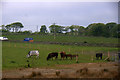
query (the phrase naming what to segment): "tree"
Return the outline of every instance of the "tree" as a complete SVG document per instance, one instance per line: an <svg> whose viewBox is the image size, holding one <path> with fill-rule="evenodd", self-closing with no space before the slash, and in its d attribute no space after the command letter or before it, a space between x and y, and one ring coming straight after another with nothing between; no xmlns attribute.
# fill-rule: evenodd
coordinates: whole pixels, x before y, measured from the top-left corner
<svg viewBox="0 0 120 80"><path fill-rule="evenodd" d="M46 33L47 31L47 29L45 25L42 25L40 29L41 34L42 33Z"/></svg>
<svg viewBox="0 0 120 80"><path fill-rule="evenodd" d="M5 25L2 25L0 26L2 30L5 30Z"/></svg>
<svg viewBox="0 0 120 80"><path fill-rule="evenodd" d="M73 25L69 27L70 31L70 32L74 32L74 25Z"/></svg>
<svg viewBox="0 0 120 80"><path fill-rule="evenodd" d="M67 27L64 27L63 32L64 30L67 34L69 31L69 26L65 26Z"/></svg>
<svg viewBox="0 0 120 80"><path fill-rule="evenodd" d="M86 29L87 29L87 33L88 35L97 36L106 36L107 32L106 34L107 30L105 26L105 24L101 23L92 23L94 24L90 24Z"/></svg>
<svg viewBox="0 0 120 80"><path fill-rule="evenodd" d="M23 23L17 22L10 24L10 26L13 30L13 32L18 32L19 28L21 31L21 28L25 27L21 24Z"/></svg>
<svg viewBox="0 0 120 80"><path fill-rule="evenodd" d="M11 29L11 25L6 25L5 27L7 31L10 31Z"/></svg>
<svg viewBox="0 0 120 80"><path fill-rule="evenodd" d="M80 26L78 30L79 35L84 35L85 33L85 28L82 26Z"/></svg>
<svg viewBox="0 0 120 80"><path fill-rule="evenodd" d="M117 24L113 22L109 23L107 23L106 26L108 32L108 36L113 36L112 31L111 33L113 27L114 28Z"/></svg>
<svg viewBox="0 0 120 80"><path fill-rule="evenodd" d="M69 28L71 33L75 34L73 35L78 35L78 30L80 26L78 25L71 25Z"/></svg>
<svg viewBox="0 0 120 80"><path fill-rule="evenodd" d="M61 32L65 30L63 28L65 27L57 25L52 25L50 26L49 26L51 34L52 33L63 33Z"/></svg>
<svg viewBox="0 0 120 80"><path fill-rule="evenodd" d="M118 24L114 26L111 30L111 36L113 37L120 38L120 24Z"/></svg>
<svg viewBox="0 0 120 80"><path fill-rule="evenodd" d="M0 28L1 26L0 32L8 32L8 30L6 30L5 25L1 25Z"/></svg>

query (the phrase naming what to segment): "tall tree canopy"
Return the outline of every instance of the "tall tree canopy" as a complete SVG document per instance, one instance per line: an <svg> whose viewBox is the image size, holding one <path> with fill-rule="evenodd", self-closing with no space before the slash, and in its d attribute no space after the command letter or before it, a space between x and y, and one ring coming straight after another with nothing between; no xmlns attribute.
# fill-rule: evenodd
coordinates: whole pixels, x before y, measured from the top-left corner
<svg viewBox="0 0 120 80"><path fill-rule="evenodd" d="M106 26L108 31L108 35L111 36L113 36L113 34L112 31L113 33L112 29L113 31L112 27L113 29L116 25L117 27L117 24L113 22L109 23L107 23Z"/></svg>
<svg viewBox="0 0 120 80"><path fill-rule="evenodd" d="M94 24L90 24L87 28L88 33L89 35L98 36L106 36L106 32L107 30L105 26L105 24L101 23L92 23Z"/></svg>
<svg viewBox="0 0 120 80"><path fill-rule="evenodd" d="M45 25L42 25L40 29L41 34L42 33L46 33L47 31L47 29Z"/></svg>
<svg viewBox="0 0 120 80"><path fill-rule="evenodd" d="M22 29L21 28L25 27L21 24L23 23L17 22L10 24L10 26L13 30L13 32L19 32L17 31Z"/></svg>
<svg viewBox="0 0 120 80"><path fill-rule="evenodd" d="M62 29L65 27L57 25L52 25L50 26L49 26L51 34L52 33L63 33L61 32L65 29Z"/></svg>

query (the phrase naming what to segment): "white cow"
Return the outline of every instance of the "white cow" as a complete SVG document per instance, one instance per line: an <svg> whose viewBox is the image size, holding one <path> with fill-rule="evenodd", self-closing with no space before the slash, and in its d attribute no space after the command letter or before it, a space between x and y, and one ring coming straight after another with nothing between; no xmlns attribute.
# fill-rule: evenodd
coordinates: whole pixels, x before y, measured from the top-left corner
<svg viewBox="0 0 120 80"><path fill-rule="evenodd" d="M28 59L29 57L35 55L37 59L38 56L39 58L39 51L37 50L32 50L34 51L29 51L28 55L27 56Z"/></svg>

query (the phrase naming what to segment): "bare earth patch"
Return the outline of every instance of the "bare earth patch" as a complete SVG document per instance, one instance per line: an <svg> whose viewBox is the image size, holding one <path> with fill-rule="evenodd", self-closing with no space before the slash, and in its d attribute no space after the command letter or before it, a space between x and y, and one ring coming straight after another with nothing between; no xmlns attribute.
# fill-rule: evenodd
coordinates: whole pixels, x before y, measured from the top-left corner
<svg viewBox="0 0 120 80"><path fill-rule="evenodd" d="M58 69L42 68L23 68L11 70L3 70L2 75L3 78L115 78L119 77L118 74L118 67L119 67L118 63L113 62L110 62L106 63L82 63L76 64L62 65L58 65L54 66Z"/></svg>

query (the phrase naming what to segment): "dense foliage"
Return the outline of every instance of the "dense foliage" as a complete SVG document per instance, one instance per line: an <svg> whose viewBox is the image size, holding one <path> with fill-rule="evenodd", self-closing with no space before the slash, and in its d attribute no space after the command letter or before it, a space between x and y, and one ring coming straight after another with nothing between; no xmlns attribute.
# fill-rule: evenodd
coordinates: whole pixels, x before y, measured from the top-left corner
<svg viewBox="0 0 120 80"><path fill-rule="evenodd" d="M18 22L14 22L16 23L9 24L5 26L6 25L1 25L2 29L0 30L4 33L9 32L9 33L13 32L16 33L20 33L35 34L54 34L54 35L58 34L73 35L87 36L91 36L106 37L111 37L120 38L120 33L119 35L120 29L120 24L119 24L112 22L104 24L105 23L94 23L90 24L86 27L77 25L66 26L62 26L53 24L49 26L49 30L48 31L46 25L42 25L39 32L36 32L32 33L32 32L28 30L29 31L21 31L21 28L25 27L21 24L23 23ZM51 32L48 32L49 31Z"/></svg>

